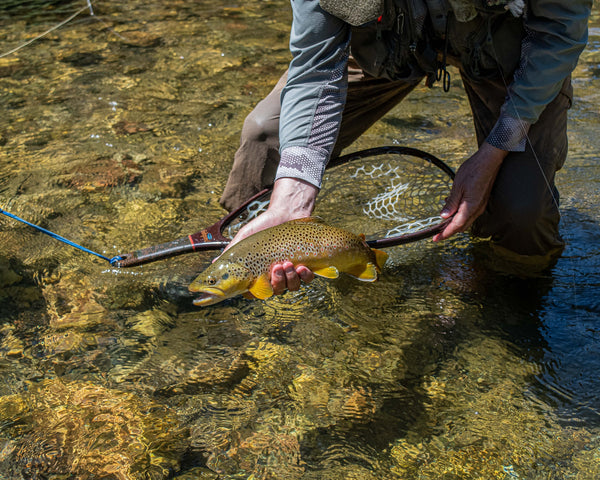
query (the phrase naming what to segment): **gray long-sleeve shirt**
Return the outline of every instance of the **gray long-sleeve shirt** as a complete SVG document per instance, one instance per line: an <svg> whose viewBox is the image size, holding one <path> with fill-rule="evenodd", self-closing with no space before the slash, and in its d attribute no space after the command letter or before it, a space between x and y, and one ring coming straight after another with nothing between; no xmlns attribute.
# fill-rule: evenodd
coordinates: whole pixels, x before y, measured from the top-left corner
<svg viewBox="0 0 600 480"><path fill-rule="evenodd" d="M293 21L290 39L290 48L293 58L290 64L287 83L283 91L280 124L280 147L281 159L276 178L289 177L301 179L320 188L324 170L338 136L347 91L347 67L351 30L350 25L321 9L318 0L292 0ZM531 124L535 123L544 109L557 95L566 77L572 72L587 41L587 24L592 4L592 0L574 0L559 2L552 0L531 0L523 20L526 34L522 42L520 63L508 88L508 94L500 116L487 141L498 148L510 151L524 151L527 132Z"/></svg>

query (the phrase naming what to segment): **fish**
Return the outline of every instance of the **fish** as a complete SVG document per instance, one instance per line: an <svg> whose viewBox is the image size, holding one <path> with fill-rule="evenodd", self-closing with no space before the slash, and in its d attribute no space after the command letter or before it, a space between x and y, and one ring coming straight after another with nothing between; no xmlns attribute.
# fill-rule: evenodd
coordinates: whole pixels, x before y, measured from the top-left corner
<svg viewBox="0 0 600 480"><path fill-rule="evenodd" d="M240 241L228 249L198 276L189 286L189 292L202 294L192 300L195 306L208 306L239 295L243 295L248 298L266 299L274 295L270 280L270 271L274 264L289 260L296 266L303 265L311 269L315 275L331 279L338 278L340 271L362 281L371 282L376 281L388 257L387 253L380 250L370 248L366 242L364 234L357 235L341 228L330 226L317 217L309 217L290 221L260 231Z"/></svg>

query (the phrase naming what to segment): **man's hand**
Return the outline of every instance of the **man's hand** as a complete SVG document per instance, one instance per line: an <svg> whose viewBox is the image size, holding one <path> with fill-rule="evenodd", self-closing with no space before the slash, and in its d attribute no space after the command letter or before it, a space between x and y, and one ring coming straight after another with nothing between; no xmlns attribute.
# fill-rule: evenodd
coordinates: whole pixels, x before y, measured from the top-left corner
<svg viewBox="0 0 600 480"><path fill-rule="evenodd" d="M240 229L238 233L226 248L226 250L241 240L259 231L291 220L308 217L312 214L319 189L304 181L292 178L281 178L275 182L268 209L263 213ZM309 284L314 278L313 273L305 266L299 265L295 268L290 261L273 265L271 272L271 284L275 294L281 294L286 290L295 291L299 289L302 281Z"/></svg>
<svg viewBox="0 0 600 480"><path fill-rule="evenodd" d="M493 185L501 165L508 152L492 146L485 141L476 153L464 162L457 171L451 192L440 215L444 218L454 216L444 230L433 237L433 241L444 240L457 233L468 229L472 224L484 211L487 205L491 191Z"/></svg>

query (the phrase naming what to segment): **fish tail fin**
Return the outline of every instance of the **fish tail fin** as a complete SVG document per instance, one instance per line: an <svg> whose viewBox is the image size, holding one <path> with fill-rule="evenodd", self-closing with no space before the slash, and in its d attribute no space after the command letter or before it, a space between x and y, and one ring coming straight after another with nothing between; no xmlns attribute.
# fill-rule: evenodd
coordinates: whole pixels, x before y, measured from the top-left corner
<svg viewBox="0 0 600 480"><path fill-rule="evenodd" d="M385 252L381 250L377 249L372 249L375 255L375 258L378 271L382 271L383 268L388 258L388 254Z"/></svg>

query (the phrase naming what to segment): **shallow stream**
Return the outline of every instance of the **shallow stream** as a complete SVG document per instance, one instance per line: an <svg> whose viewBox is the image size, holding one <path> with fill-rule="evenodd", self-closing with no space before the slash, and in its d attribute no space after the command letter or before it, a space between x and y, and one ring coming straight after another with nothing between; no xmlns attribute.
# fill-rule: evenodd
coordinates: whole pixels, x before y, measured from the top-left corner
<svg viewBox="0 0 600 480"><path fill-rule="evenodd" d="M507 273L486 245L462 234L440 245L425 241L388 250L391 260L378 283L366 285L349 278L318 280L296 292L262 302L240 298L202 309L193 306L186 286L214 255L194 254L123 271L3 216L0 225L0 479L378 479L600 479L600 163L600 11L596 5L590 25L590 41L573 77L576 99L570 115L570 154L556 181L561 193L562 233L569 244L553 269L528 279ZM214 222L225 213L218 203L247 113L270 90L289 61L288 40L291 12L287 0L248 0L242 3L199 1L94 1L92 16L85 0L3 0L0 19L0 207L107 256L182 237ZM455 167L476 147L467 103L456 73L449 93L420 87L357 142L352 149L398 144L430 151Z"/></svg>

